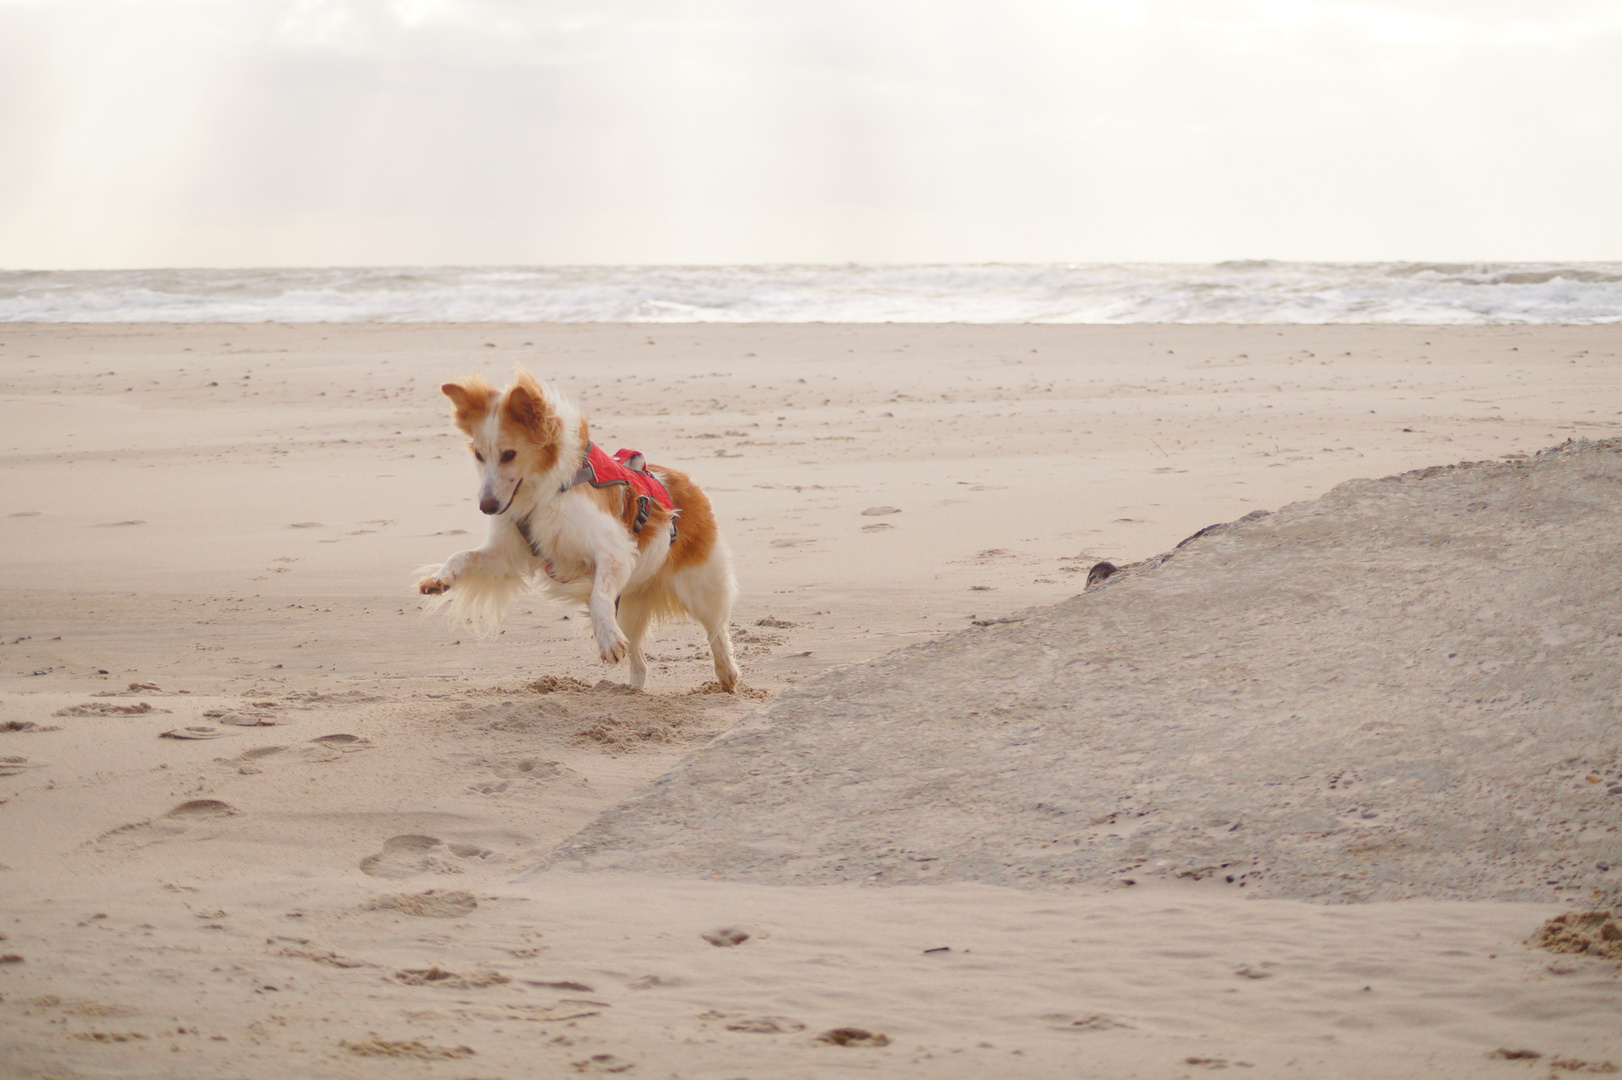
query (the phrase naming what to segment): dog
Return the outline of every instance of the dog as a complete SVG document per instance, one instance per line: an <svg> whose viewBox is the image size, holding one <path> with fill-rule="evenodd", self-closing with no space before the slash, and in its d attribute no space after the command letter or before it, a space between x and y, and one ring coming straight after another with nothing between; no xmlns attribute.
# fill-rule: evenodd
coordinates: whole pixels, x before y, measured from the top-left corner
<svg viewBox="0 0 1622 1080"><path fill-rule="evenodd" d="M720 688L733 693L739 678L727 626L737 591L727 546L719 531L710 501L701 488L680 471L643 464L641 456L625 450L611 460L591 443L587 420L571 402L519 366L511 385L500 391L475 376L440 387L454 407L454 424L467 436L480 473L479 509L490 518L484 546L451 555L441 566L423 568L417 591L448 607L452 618L492 632L514 597L539 579L553 595L586 604L601 659L611 666L629 658L629 685L642 688L648 671L642 643L650 621L688 616L705 628Z"/></svg>

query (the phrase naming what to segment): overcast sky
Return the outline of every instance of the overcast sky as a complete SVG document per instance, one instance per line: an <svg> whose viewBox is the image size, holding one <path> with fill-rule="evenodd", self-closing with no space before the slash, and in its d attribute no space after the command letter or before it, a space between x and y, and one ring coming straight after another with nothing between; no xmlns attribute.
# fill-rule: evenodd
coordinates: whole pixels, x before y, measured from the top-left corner
<svg viewBox="0 0 1622 1080"><path fill-rule="evenodd" d="M0 0L0 268L186 266L1303 259L1622 259L1622 0L646 0Z"/></svg>

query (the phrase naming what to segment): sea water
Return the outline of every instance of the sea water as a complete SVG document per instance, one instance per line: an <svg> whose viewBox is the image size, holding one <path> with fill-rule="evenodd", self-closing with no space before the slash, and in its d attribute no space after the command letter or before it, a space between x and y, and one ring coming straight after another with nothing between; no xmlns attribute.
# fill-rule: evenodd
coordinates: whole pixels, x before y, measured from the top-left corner
<svg viewBox="0 0 1622 1080"><path fill-rule="evenodd" d="M1622 322L1622 263L1321 263L1244 261L1209 264L778 265L663 267L513 267L0 271L0 321L93 322L708 322L1233 323L1586 324Z"/></svg>

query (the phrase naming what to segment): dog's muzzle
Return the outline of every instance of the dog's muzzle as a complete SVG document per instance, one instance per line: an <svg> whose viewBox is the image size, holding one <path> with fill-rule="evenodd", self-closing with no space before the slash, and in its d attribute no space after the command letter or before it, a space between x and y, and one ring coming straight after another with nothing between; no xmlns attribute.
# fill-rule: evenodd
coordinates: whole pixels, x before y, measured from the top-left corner
<svg viewBox="0 0 1622 1080"><path fill-rule="evenodd" d="M520 479L515 484L512 492L505 505L501 505L493 496L486 496L481 499L479 505L481 512L487 515L496 515L505 513L510 508L524 480Z"/></svg>

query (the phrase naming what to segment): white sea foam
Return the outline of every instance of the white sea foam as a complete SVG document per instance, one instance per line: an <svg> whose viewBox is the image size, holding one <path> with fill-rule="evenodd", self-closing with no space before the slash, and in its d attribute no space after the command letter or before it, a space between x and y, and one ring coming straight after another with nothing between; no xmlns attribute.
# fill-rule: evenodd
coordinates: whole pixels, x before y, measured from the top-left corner
<svg viewBox="0 0 1622 1080"><path fill-rule="evenodd" d="M1519 324L1622 322L1622 263L1543 264L1315 263L1248 261L1204 265L1170 264L453 268L375 269L151 270L50 272L0 271L0 321L89 322L494 322L499 321L620 322L1306 323Z"/></svg>

